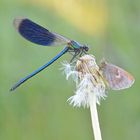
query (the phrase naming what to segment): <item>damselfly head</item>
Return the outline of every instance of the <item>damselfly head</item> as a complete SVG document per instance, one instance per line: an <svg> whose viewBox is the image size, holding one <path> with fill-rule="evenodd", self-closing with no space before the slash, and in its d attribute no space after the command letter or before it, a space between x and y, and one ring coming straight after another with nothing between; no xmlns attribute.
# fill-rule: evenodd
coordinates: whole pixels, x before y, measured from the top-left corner
<svg viewBox="0 0 140 140"><path fill-rule="evenodd" d="M133 76L129 73L123 69L117 66L106 62L107 61L102 61L100 65L100 70L102 74L104 79L107 83L107 84L111 89L115 90L119 90L128 88L132 86L134 82L135 81Z"/></svg>
<svg viewBox="0 0 140 140"><path fill-rule="evenodd" d="M89 47L85 45L84 45L82 47L86 53L87 51L88 53Z"/></svg>

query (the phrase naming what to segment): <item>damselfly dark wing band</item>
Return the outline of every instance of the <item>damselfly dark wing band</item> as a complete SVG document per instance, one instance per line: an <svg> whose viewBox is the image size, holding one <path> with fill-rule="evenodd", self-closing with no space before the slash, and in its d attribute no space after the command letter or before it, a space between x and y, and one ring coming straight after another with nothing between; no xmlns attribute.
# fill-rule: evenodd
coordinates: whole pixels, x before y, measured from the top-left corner
<svg viewBox="0 0 140 140"><path fill-rule="evenodd" d="M14 20L14 24L19 33L26 39L34 43L45 46L52 46L66 44L69 40L62 36L55 33L53 33L41 26L37 24L26 18L17 18Z"/></svg>

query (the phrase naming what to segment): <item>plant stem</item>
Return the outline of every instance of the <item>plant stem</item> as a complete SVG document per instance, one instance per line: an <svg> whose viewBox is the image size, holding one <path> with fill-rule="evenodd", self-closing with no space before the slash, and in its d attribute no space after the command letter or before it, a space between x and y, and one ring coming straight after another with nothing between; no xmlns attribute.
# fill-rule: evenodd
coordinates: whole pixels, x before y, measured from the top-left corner
<svg viewBox="0 0 140 140"><path fill-rule="evenodd" d="M99 124L98 115L96 103L96 95L92 93L89 95L90 101L90 109L92 124L93 131L95 139L96 140L102 140L100 128Z"/></svg>

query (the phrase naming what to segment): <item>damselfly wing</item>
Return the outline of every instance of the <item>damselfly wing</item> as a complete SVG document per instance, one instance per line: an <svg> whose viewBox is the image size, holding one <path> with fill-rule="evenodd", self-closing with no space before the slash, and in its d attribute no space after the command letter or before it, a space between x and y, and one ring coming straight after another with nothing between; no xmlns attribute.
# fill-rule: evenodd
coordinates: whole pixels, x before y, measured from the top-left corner
<svg viewBox="0 0 140 140"><path fill-rule="evenodd" d="M14 25L17 30L21 35L21 36L30 41L39 45L48 46L53 46L66 45L69 41L70 43L70 40L56 33L52 32L51 32L47 29L37 24L29 19L25 18L16 18L14 21Z"/></svg>

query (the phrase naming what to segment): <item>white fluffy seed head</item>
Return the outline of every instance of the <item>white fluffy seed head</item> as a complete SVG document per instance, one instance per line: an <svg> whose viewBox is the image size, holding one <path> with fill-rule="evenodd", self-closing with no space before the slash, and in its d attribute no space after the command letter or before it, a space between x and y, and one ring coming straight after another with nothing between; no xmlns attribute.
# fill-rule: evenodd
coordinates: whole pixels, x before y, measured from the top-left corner
<svg viewBox="0 0 140 140"><path fill-rule="evenodd" d="M65 67L64 71L66 75L66 79L68 79L71 75L76 84L76 88L75 95L69 98L68 101L74 106L81 107L79 106L89 107L89 103L90 99L89 98L89 94L95 94L96 96L96 103L100 104L100 99L106 97L105 90L105 84L102 77L101 73L100 73L98 65L96 63L95 57L92 55L83 55L85 56L80 57L78 61L77 61L75 65L72 65L68 63L63 64L64 68Z"/></svg>

